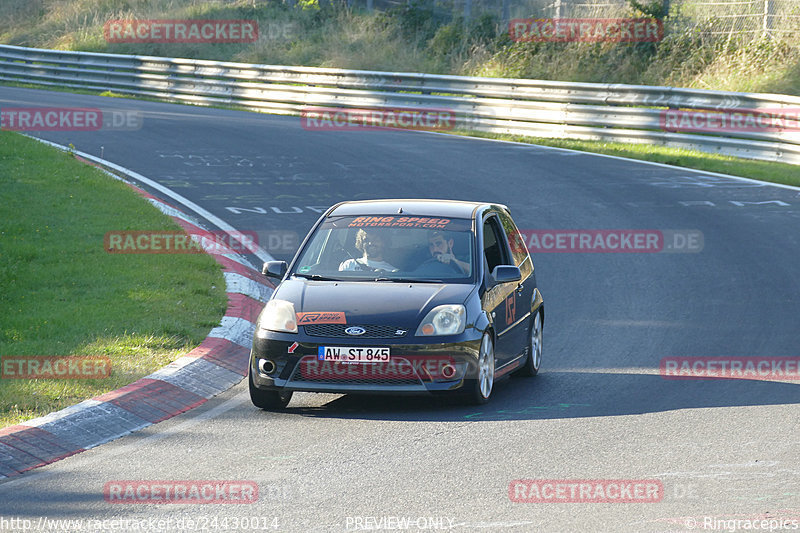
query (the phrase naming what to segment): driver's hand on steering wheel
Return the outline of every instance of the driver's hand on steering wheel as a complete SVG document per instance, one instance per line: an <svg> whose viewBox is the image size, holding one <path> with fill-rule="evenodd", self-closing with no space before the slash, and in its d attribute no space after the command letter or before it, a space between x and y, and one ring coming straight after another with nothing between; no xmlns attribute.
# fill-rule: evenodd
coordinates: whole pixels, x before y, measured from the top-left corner
<svg viewBox="0 0 800 533"><path fill-rule="evenodd" d="M450 253L439 253L434 256L436 260L437 260L442 263L446 264L450 264L451 260L452 260L456 259L454 255Z"/></svg>

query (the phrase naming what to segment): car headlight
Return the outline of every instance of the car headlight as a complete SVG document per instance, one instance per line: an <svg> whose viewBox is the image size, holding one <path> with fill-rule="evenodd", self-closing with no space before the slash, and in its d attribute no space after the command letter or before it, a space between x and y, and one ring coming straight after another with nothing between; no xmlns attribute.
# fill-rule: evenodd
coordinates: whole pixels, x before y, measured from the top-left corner
<svg viewBox="0 0 800 533"><path fill-rule="evenodd" d="M264 309L261 313L258 323L257 335L261 337L265 337L266 331L270 331L296 333L298 332L295 310L293 304L287 301L276 299L268 301Z"/></svg>
<svg viewBox="0 0 800 533"><path fill-rule="evenodd" d="M465 323L466 311L464 305L440 305L431 310L422 321L416 332L416 336L428 336L451 335L459 334L463 332L465 328Z"/></svg>

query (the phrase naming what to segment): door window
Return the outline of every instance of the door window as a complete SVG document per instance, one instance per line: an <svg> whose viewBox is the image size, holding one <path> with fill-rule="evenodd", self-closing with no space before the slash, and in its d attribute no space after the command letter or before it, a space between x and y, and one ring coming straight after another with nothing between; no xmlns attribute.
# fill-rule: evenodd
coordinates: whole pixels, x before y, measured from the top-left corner
<svg viewBox="0 0 800 533"><path fill-rule="evenodd" d="M484 221L483 234L483 243L484 253L487 263L488 273L492 272L496 266L513 264L510 261L511 256L502 231L499 227L499 223L496 216L490 216Z"/></svg>

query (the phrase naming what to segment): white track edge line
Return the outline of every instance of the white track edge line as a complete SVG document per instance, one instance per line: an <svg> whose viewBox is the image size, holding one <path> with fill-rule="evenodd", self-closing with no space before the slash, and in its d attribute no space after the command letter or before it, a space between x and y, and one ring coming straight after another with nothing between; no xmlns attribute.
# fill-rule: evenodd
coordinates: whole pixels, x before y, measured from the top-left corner
<svg viewBox="0 0 800 533"><path fill-rule="evenodd" d="M800 191L800 186L796 186L765 181L744 177L710 171L678 166L669 164L626 157L587 151L542 145L533 143L488 138L466 135L461 135L439 132L419 132L435 135L464 138L476 140L511 144L523 146L540 148L550 150L562 151L631 162L641 163L675 170L691 172L715 176L754 183L797 191ZM744 162L755 161L762 161L760 160L754 160L744 159ZM782 163L778 161L772 161L776 163ZM570 138L561 138L568 140Z"/></svg>
<svg viewBox="0 0 800 533"><path fill-rule="evenodd" d="M250 247L258 258L265 262L275 260L272 256L262 248L250 242L246 243L242 241L241 232L226 222L195 203L168 188L140 174L104 159L49 141L28 135L24 136L59 149L79 156L117 171L131 178L141 182L155 189L187 207L201 217L220 228L244 246Z"/></svg>

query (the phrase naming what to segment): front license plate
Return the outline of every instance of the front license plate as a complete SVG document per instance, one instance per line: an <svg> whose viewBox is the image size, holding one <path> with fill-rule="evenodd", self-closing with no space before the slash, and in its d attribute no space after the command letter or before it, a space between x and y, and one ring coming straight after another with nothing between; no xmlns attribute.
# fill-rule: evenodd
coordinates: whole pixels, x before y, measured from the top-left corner
<svg viewBox="0 0 800 533"><path fill-rule="evenodd" d="M347 347L325 346L318 346L318 360L323 361L356 362L386 362L390 361L390 347Z"/></svg>

